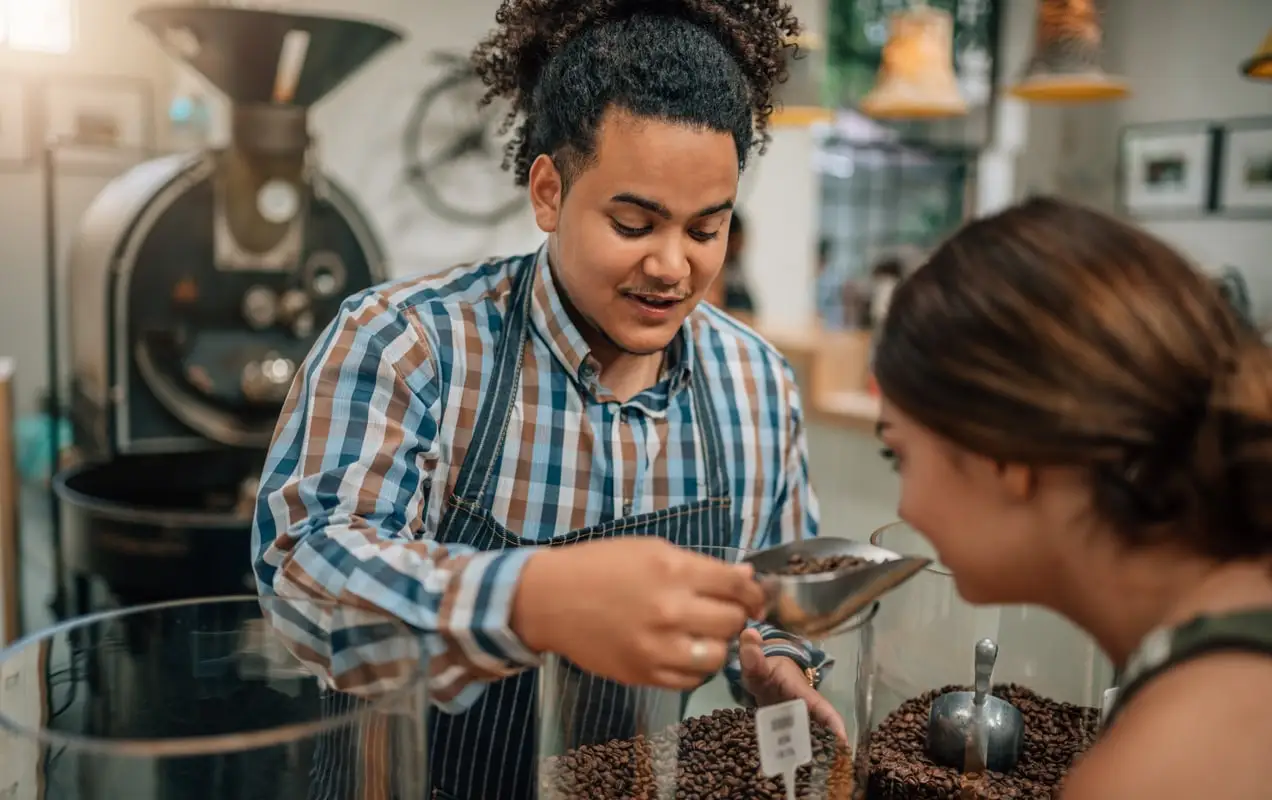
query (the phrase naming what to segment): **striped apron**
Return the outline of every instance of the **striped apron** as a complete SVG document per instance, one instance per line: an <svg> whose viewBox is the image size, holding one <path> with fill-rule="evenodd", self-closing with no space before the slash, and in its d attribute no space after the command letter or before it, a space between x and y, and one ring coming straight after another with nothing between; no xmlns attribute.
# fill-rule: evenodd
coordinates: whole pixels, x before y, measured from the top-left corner
<svg viewBox="0 0 1272 800"><path fill-rule="evenodd" d="M681 506L616 519L556 536L547 542L525 539L496 522L488 510L504 434L518 394L524 353L528 341L535 260L527 259L519 269L495 357L495 373L485 394L469 448L439 529L439 542L464 545L484 551L534 545L563 546L578 542L621 536L656 536L687 548L712 548L732 545L733 528L722 438L700 362L692 372L690 389L707 478L707 497ZM431 799L435 800L530 800L536 796L537 669L490 684L478 702L468 711L452 715L433 710L429 723ZM632 736L649 708L649 698L666 697L665 693L630 688L588 674L564 662L553 693L570 716L566 721L566 746L574 747L594 742Z"/></svg>

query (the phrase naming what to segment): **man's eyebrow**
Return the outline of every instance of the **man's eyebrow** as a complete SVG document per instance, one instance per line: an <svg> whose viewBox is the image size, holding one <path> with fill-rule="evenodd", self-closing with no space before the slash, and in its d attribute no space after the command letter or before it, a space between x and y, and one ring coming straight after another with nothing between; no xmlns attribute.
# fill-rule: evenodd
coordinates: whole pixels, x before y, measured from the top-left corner
<svg viewBox="0 0 1272 800"><path fill-rule="evenodd" d="M651 212L665 219L670 219L672 215L670 211L666 206L651 199L646 198L627 192L614 195L610 200L619 203L631 204Z"/></svg>
<svg viewBox="0 0 1272 800"><path fill-rule="evenodd" d="M656 201L631 193L625 192L614 195L611 199L612 202L623 203L634 205L657 215L664 219L671 219L672 215L669 209L664 205ZM713 215L734 208L734 200L725 200L699 210L692 216L699 218Z"/></svg>

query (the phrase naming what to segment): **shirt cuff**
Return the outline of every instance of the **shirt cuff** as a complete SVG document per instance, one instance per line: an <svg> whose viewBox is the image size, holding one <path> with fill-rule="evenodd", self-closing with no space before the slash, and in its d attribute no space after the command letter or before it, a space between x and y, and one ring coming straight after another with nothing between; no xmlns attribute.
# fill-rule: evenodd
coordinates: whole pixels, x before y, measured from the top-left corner
<svg viewBox="0 0 1272 800"><path fill-rule="evenodd" d="M439 614L440 628L461 650L465 659L482 670L498 673L510 668L539 666L542 657L528 648L512 629L511 620L514 601L525 564L539 549L534 547L519 547L496 551L477 552L468 558L448 586Z"/></svg>

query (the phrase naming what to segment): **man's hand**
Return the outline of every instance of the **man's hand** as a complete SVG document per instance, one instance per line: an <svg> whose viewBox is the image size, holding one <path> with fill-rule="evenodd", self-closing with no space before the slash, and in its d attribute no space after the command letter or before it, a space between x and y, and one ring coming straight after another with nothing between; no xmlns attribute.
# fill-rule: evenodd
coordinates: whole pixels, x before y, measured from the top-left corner
<svg viewBox="0 0 1272 800"><path fill-rule="evenodd" d="M849 743L843 720L833 707L809 682L803 669L793 660L785 656L767 657L763 651L763 639L758 631L749 628L744 630L740 638L739 655L742 673L742 686L755 700L757 705L766 706L799 698L805 700L811 718L829 727L842 742Z"/></svg>
<svg viewBox="0 0 1272 800"><path fill-rule="evenodd" d="M648 686L685 691L697 688L727 661L730 644L750 619L763 612L764 594L749 565L737 565L696 553L653 536L627 536L540 550L526 561L514 600L510 626L532 652L556 652L588 672L629 685Z"/></svg>

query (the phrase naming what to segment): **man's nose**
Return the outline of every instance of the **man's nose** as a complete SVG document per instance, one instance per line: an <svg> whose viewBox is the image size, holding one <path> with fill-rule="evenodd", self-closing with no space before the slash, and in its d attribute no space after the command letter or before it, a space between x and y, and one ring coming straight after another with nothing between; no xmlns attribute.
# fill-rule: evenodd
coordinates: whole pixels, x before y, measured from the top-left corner
<svg viewBox="0 0 1272 800"><path fill-rule="evenodd" d="M690 264L682 246L677 243L669 243L646 257L642 264L643 271L650 278L668 286L674 286L685 280L690 275Z"/></svg>

